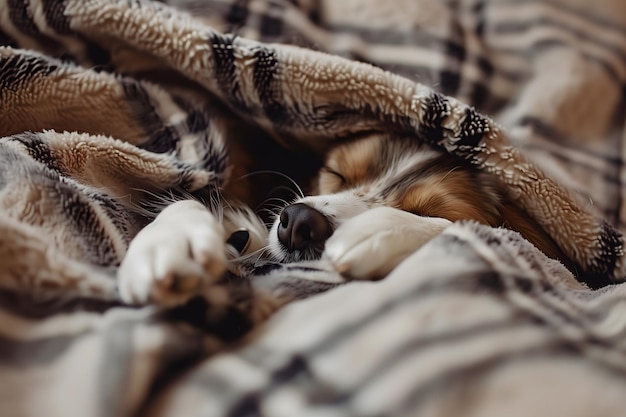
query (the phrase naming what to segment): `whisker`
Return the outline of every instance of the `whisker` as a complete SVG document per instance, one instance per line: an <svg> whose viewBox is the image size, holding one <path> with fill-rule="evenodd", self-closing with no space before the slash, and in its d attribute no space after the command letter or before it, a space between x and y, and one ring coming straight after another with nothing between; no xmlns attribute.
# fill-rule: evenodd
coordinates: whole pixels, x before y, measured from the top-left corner
<svg viewBox="0 0 626 417"><path fill-rule="evenodd" d="M278 192L285 191L294 195L293 200L297 200L297 199L302 197L301 195L291 188L283 185L284 186L277 186L272 189L269 193L270 195L280 193Z"/></svg>
<svg viewBox="0 0 626 417"><path fill-rule="evenodd" d="M442 177L441 177L437 184L438 185L442 183L451 173L460 168L459 166L456 166L452 168Z"/></svg>
<svg viewBox="0 0 626 417"><path fill-rule="evenodd" d="M260 251L259 255L256 260L255 260L253 265L256 267L257 267L260 265L262 257L263 258L269 258L269 255L267 255L270 251L269 252L269 248L265 247Z"/></svg>
<svg viewBox="0 0 626 417"><path fill-rule="evenodd" d="M255 213L268 212L268 210L272 210L269 212L275 212L279 213L280 211L290 204L285 201L280 199L266 199L263 203L258 205L254 210ZM269 204L269 201L274 201L277 200L279 204Z"/></svg>
<svg viewBox="0 0 626 417"><path fill-rule="evenodd" d="M284 200L276 198L269 198L262 203L264 204L259 204L259 205L256 210L260 210L266 207L277 209L282 209L288 206L290 204ZM273 203L269 203L274 201L277 203Z"/></svg>
<svg viewBox="0 0 626 417"><path fill-rule="evenodd" d="M258 214L266 213L267 214L271 217L277 218L280 214L282 211L282 207L276 207L274 208L266 208L260 209ZM275 219L270 221L272 222L269 224L273 224L273 223Z"/></svg>
<svg viewBox="0 0 626 417"><path fill-rule="evenodd" d="M248 261L253 258L257 258L252 262L251 262L254 266L258 266L260 261L268 251L268 249L266 246L244 255L240 255L230 260L229 262L234 263L239 263Z"/></svg>
<svg viewBox="0 0 626 417"><path fill-rule="evenodd" d="M236 179L236 180L240 180L248 178L256 175L269 174L276 175L285 179L291 183L295 187L299 194L297 194L299 197L304 198L304 194L301 188L297 183L297 182L287 175L278 171L266 170L262 170L246 174Z"/></svg>

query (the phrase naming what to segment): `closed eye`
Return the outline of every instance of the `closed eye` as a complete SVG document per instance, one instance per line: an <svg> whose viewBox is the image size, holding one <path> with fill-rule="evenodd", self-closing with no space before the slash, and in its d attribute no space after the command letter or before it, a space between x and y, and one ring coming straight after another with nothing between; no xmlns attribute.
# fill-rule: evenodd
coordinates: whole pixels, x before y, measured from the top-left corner
<svg viewBox="0 0 626 417"><path fill-rule="evenodd" d="M345 177L340 173L326 166L321 168L321 171L328 174L332 175L338 179L339 179L342 185L348 184L347 183L347 181Z"/></svg>

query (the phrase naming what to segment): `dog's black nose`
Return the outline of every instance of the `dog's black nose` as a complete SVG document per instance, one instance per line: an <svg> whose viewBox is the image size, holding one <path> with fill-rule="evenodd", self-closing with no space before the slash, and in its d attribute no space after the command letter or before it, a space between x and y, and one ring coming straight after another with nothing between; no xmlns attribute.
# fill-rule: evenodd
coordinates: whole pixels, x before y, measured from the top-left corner
<svg viewBox="0 0 626 417"><path fill-rule="evenodd" d="M323 214L307 205L299 203L285 207L280 216L280 223L278 227L278 237L281 243L291 251L303 249L318 243L324 242L331 235L331 229L329 221Z"/></svg>

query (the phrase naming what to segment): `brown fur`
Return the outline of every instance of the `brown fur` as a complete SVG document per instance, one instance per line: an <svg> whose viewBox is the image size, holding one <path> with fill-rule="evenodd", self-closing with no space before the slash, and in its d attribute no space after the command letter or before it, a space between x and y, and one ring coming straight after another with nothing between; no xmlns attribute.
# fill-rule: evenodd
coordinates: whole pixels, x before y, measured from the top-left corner
<svg viewBox="0 0 626 417"><path fill-rule="evenodd" d="M325 166L320 172L317 182L319 194L332 194L352 189L359 195L375 200L374 205L383 205L393 207L424 216L445 218L452 221L473 220L495 227L505 227L519 232L528 240L549 256L567 262L566 257L544 230L525 213L509 201L503 189L489 176L446 155L434 153L430 161L418 166L424 174L398 185L396 189L390 192L383 191L390 181L399 176L398 171L394 174L392 165L411 153L434 152L429 149L421 148L407 140L395 140L380 136L371 136L366 138L342 145L332 150L328 155Z"/></svg>

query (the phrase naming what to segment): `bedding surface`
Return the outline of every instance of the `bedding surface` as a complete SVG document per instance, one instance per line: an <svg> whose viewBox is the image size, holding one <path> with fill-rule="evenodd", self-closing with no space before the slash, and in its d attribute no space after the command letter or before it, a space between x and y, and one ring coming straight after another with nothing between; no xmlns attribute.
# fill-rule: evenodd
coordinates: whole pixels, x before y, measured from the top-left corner
<svg viewBox="0 0 626 417"><path fill-rule="evenodd" d="M230 1L0 0L0 365L0 416L233 415L299 416L504 415L623 416L626 382L626 268L623 238L624 79L626 75L626 7L620 1L394 0ZM237 167L224 146L232 140L271 142L312 154L366 132L409 135L492 174L507 187L510 197L546 230L574 263L570 269L547 257L514 232L461 221L427 244L380 282L346 282L322 262L282 265L252 262L185 306L170 310L122 305L117 296L114 275L132 237L169 201L191 197L213 205L225 184L236 179ZM265 322L268 296L288 304Z"/></svg>

